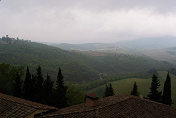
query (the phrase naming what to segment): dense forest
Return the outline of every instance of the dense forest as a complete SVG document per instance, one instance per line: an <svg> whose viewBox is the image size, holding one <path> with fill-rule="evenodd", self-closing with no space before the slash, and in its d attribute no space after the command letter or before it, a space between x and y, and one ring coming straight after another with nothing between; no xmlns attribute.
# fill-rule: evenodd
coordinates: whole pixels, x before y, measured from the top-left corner
<svg viewBox="0 0 176 118"><path fill-rule="evenodd" d="M37 102L44 104L60 107L64 107L67 106L77 104L84 102L85 93L83 89L81 89L77 86L71 85L65 85L64 82L64 77L60 68L58 70L58 74L56 77L56 81L52 81L48 73L44 75L42 72L42 69L39 65L36 69L36 72L32 74L27 66L26 72L24 72L24 68L20 66L11 66L10 64L6 64L2 63L1 65L0 63L0 92L18 97Z"/></svg>

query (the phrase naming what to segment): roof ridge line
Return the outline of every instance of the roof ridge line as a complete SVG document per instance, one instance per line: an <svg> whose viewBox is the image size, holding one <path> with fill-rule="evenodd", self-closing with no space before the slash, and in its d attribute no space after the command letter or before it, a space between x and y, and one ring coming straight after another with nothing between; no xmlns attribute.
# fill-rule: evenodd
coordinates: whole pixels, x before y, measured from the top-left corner
<svg viewBox="0 0 176 118"><path fill-rule="evenodd" d="M132 99L134 97L130 96L126 98L121 101L116 102L108 105L96 108L92 108L88 110L81 111L77 111L66 113L61 114L63 113L61 113L57 115L56 114L48 115L49 116L55 116L64 115L77 113L81 113L91 111L96 111L103 108L113 105L118 103L123 102L129 99Z"/></svg>
<svg viewBox="0 0 176 118"><path fill-rule="evenodd" d="M52 108L54 109L58 109L56 108L55 107L42 104L28 100L16 97L9 95L5 95L7 94L0 93L1 95L0 95L0 99L1 99L13 102L13 103L17 103L23 105L25 105L30 107L37 108L35 109L39 108L44 110ZM12 99L14 98L18 100L22 100L22 101L16 101ZM33 105L29 104L31 103L35 104ZM30 102L29 103L25 103L26 100L26 102ZM2 94L3 96L1 98L1 96ZM39 106L37 106L38 103ZM21 102L23 101L24 101L25 102ZM42 108L45 107L47 108Z"/></svg>

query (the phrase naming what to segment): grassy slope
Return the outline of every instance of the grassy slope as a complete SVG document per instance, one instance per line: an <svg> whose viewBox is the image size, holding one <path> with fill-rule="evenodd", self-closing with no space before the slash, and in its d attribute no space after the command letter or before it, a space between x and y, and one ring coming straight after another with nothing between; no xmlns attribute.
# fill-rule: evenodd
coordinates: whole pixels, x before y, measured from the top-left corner
<svg viewBox="0 0 176 118"><path fill-rule="evenodd" d="M133 78L130 78L126 79L115 81L111 83L114 89L116 95L117 94L130 94L131 91L133 87L134 82L136 81L138 86L138 90L142 96L147 96L147 94L148 94L150 90L149 90L151 83L151 78L147 79ZM175 76L171 74L172 90L172 96L174 103L175 105L176 103L176 85L175 87L176 81L176 76ZM159 78L161 86L160 85L160 90L164 89L163 88L164 83L166 78L167 72L165 71L161 71L157 72L159 73ZM89 91L89 92L93 92L98 94L101 98L103 96L105 88L105 85L101 85L103 86L100 86Z"/></svg>
<svg viewBox="0 0 176 118"><path fill-rule="evenodd" d="M103 73L108 76L111 75L127 74L132 73L137 73L146 71L152 68L162 68L166 69L172 66L170 64L157 61L154 60L149 58L143 57L134 56L121 54L117 55L110 54L105 56L94 56L84 55L81 53L71 52L62 50L58 48L53 47L42 44L36 43L29 43L21 41L19 41L12 45L6 44L8 45L0 45L0 60L1 64L3 62L16 65L21 65L25 66L30 65L28 66L32 68L33 71L36 66L41 65L44 71L45 75L46 75L47 71L51 76L56 78L57 72L58 67L61 67L65 76L66 81L83 82L94 80L98 78L97 74L99 73Z"/></svg>

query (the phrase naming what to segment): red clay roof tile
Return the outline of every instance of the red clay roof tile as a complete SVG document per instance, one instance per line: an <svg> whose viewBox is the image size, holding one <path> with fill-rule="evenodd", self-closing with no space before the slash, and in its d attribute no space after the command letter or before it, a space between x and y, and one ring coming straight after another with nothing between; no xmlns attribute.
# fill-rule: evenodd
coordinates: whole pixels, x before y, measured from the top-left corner
<svg viewBox="0 0 176 118"><path fill-rule="evenodd" d="M56 108L45 105L44 105L37 103L22 99L0 93L0 118L23 118L29 115L38 110L47 110L56 109Z"/></svg>
<svg viewBox="0 0 176 118"><path fill-rule="evenodd" d="M115 95L117 96L112 96L100 99L99 102L100 104L97 106L93 107L87 106L84 104L77 105L65 108L58 111L54 113L49 114L42 117L53 118L176 118L176 109L173 107L159 103L144 99L138 97L123 95Z"/></svg>

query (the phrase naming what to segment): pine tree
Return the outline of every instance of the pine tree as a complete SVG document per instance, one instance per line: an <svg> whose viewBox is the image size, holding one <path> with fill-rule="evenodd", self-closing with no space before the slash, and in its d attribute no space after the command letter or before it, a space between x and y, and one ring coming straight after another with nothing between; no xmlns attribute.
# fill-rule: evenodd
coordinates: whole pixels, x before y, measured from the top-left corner
<svg viewBox="0 0 176 118"><path fill-rule="evenodd" d="M109 96L113 96L114 95L114 91L110 82L109 87Z"/></svg>
<svg viewBox="0 0 176 118"><path fill-rule="evenodd" d="M114 91L112 87L111 82L108 87L108 85L106 85L105 93L104 97L113 96L114 95Z"/></svg>
<svg viewBox="0 0 176 118"><path fill-rule="evenodd" d="M35 76L36 80L36 85L35 90L36 92L35 97L37 102L43 103L42 99L43 101L43 82L44 80L42 74L42 70L40 66L39 65L36 71L37 71L36 78Z"/></svg>
<svg viewBox="0 0 176 118"><path fill-rule="evenodd" d="M170 72L168 72L166 80L164 84L163 98L163 103L169 105L173 104L172 103L171 94L171 79L169 73Z"/></svg>
<svg viewBox="0 0 176 118"><path fill-rule="evenodd" d="M109 91L108 85L106 84L105 94L104 97L108 97Z"/></svg>
<svg viewBox="0 0 176 118"><path fill-rule="evenodd" d="M37 81L35 80L37 80L35 75L32 74L31 79L31 83L32 83L30 88L31 88L32 93L31 91L32 95L30 99L30 100L35 101L37 101L36 98L37 93L38 95L38 91L36 91L38 87L37 86Z"/></svg>
<svg viewBox="0 0 176 118"><path fill-rule="evenodd" d="M57 97L56 106L61 108L66 106L67 105L66 94L67 88L68 87L64 86L64 81L63 80L64 76L63 76L60 68L59 67L59 72L58 72L56 84L57 92Z"/></svg>
<svg viewBox="0 0 176 118"><path fill-rule="evenodd" d="M21 78L18 72L16 72L16 74L14 82L14 96L17 97L21 97L22 93L22 89L21 91L22 87L22 83Z"/></svg>
<svg viewBox="0 0 176 118"><path fill-rule="evenodd" d="M135 82L133 86L133 90L131 91L131 95L138 96L139 96L138 89L137 91L138 88L136 82Z"/></svg>
<svg viewBox="0 0 176 118"><path fill-rule="evenodd" d="M155 74L153 74L152 81L150 89L150 93L148 94L148 98L153 101L160 102L161 98L161 91L160 93L157 89L159 88L160 84L158 78Z"/></svg>
<svg viewBox="0 0 176 118"><path fill-rule="evenodd" d="M31 87L33 83L32 84L31 76L30 72L28 67L27 66L26 74L24 82L23 91L24 93L23 94L25 99L29 99L30 101L32 94L32 89L31 91L32 88Z"/></svg>
<svg viewBox="0 0 176 118"><path fill-rule="evenodd" d="M45 82L43 84L44 94L45 104L49 104L50 102L51 97L52 93L53 86L54 82L50 80L52 79L50 77L47 73L47 79L43 81Z"/></svg>

